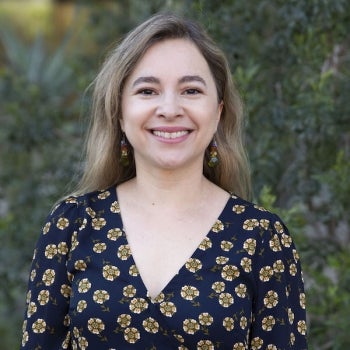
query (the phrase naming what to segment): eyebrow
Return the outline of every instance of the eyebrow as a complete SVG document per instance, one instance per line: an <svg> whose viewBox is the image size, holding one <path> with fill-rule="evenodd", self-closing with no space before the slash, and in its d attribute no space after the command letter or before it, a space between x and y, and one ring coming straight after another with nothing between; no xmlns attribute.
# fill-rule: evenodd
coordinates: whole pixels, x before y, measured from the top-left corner
<svg viewBox="0 0 350 350"><path fill-rule="evenodd" d="M177 81L181 84L182 83L192 82L194 81L202 83L205 87L207 85L204 79L198 75L187 75L182 77ZM132 85L134 87L140 84L145 83L150 83L159 84L160 82L161 81L157 78L153 76L143 76L145 77L140 77L135 80Z"/></svg>

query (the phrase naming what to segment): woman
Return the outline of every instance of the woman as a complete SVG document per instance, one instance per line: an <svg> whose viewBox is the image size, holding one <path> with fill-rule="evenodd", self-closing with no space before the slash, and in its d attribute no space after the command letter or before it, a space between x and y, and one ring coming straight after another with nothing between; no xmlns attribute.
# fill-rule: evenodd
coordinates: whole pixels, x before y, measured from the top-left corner
<svg viewBox="0 0 350 350"><path fill-rule="evenodd" d="M36 247L29 284L28 303L21 349L292 349L299 350L306 349L305 303L299 258L287 229L277 216L244 200L249 194L249 176L242 140L242 110L240 100L234 87L226 59L218 48L195 23L171 15L156 15L132 31L106 60L95 82L93 115L87 146L86 170L78 191L58 205L50 215Z"/></svg>

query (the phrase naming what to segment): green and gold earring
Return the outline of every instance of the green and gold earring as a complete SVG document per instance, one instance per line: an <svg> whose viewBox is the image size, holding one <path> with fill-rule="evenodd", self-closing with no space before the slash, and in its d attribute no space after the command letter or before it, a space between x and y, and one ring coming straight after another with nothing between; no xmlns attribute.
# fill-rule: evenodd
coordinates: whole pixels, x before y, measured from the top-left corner
<svg viewBox="0 0 350 350"><path fill-rule="evenodd" d="M208 166L212 168L216 167L217 166L219 162L218 153L218 149L217 144L215 139L213 139L211 144L210 147L209 155L210 157L208 162Z"/></svg>
<svg viewBox="0 0 350 350"><path fill-rule="evenodd" d="M120 162L122 166L127 167L129 164L129 156L128 143L127 145L125 134L123 134L123 136L121 140L121 153Z"/></svg>

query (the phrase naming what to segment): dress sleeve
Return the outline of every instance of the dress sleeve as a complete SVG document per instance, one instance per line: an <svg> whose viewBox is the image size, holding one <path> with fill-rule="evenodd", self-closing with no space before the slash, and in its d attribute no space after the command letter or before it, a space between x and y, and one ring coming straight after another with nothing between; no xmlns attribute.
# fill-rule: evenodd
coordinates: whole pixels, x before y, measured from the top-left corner
<svg viewBox="0 0 350 350"><path fill-rule="evenodd" d="M71 278L67 270L66 265L75 231L78 224L78 212L77 205L74 198L70 198L58 205L48 217L45 225L42 230L35 249L29 279L26 306L23 327L23 335L20 349L32 350L35 349L48 349L52 350L61 349L68 349L69 343L69 331L68 333L69 319L68 313L71 288Z"/></svg>
<svg viewBox="0 0 350 350"><path fill-rule="evenodd" d="M304 285L299 257L287 228L277 216L273 215L265 230L261 230L260 239L256 251L255 273L256 289L253 307L252 324L249 349L266 349L275 350L279 349L298 350L307 350L306 331L306 319Z"/></svg>

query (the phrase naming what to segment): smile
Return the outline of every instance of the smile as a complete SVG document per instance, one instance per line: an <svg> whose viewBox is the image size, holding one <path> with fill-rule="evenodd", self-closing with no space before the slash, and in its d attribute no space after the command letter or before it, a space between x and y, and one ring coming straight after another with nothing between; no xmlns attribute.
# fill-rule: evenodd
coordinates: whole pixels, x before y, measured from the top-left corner
<svg viewBox="0 0 350 350"><path fill-rule="evenodd" d="M156 130L154 130L153 133L156 136L161 137L167 139L173 139L181 137L188 134L190 132L187 130L172 132L168 132Z"/></svg>

